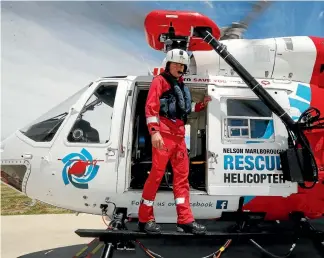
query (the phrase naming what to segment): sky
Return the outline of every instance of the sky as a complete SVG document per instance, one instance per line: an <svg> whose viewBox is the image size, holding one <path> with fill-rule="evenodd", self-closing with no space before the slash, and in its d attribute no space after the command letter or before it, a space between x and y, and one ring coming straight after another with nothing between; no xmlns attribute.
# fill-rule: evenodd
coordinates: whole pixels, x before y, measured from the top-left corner
<svg viewBox="0 0 324 258"><path fill-rule="evenodd" d="M126 2L122 1L114 2L81 2L77 1L67 2L50 1L38 2L5 2L1 1L1 140L16 130L23 127L98 77L116 75L148 75L148 69L161 64L164 54L150 48L145 39L143 24L146 14L154 9L183 10L196 11L208 16L220 27L228 25L232 22L241 20L251 10L251 2L209 1L170 2L164 1ZM324 37L324 2L319 1L291 2L278 1L272 3L268 9L250 25L244 36L246 38L259 38L308 35Z"/></svg>

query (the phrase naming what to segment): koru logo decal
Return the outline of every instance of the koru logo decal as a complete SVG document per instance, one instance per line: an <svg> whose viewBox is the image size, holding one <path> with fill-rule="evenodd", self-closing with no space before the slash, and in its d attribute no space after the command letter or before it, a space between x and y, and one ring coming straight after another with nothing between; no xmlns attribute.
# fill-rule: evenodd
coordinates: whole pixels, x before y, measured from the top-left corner
<svg viewBox="0 0 324 258"><path fill-rule="evenodd" d="M97 174L100 166L96 163L104 160L93 160L92 156L84 147L80 153L71 153L65 156L64 158L60 159L63 163L64 167L62 171L62 176L64 184L67 185L71 183L74 187L82 189L88 189L88 183L95 178Z"/></svg>

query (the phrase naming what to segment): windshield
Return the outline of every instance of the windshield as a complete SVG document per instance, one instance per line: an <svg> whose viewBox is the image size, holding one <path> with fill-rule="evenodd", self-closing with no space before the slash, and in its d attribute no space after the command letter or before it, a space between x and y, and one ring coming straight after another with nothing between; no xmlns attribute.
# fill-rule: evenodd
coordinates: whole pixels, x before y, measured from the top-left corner
<svg viewBox="0 0 324 258"><path fill-rule="evenodd" d="M54 136L58 129L65 119L72 105L76 103L76 102L80 97L88 88L92 83L91 84L83 88L79 91L47 112L27 126L20 130L24 135L30 138L35 141L40 142L48 142L52 140Z"/></svg>

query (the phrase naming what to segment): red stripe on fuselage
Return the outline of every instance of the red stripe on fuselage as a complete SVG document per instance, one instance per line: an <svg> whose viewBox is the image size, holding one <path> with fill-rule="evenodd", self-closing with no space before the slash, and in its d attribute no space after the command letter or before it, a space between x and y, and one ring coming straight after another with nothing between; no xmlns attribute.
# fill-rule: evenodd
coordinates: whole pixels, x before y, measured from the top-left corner
<svg viewBox="0 0 324 258"><path fill-rule="evenodd" d="M301 211L310 218L316 218L324 216L324 171L322 169L324 165L324 130L314 130L306 134L311 146L320 171L319 172L319 181L313 189L303 189L298 186L298 193L285 198L281 197L259 196L254 198L248 203L244 205L244 210L247 210L263 212L267 212L266 219L273 220L287 220L290 212L295 211ZM310 83L311 91L311 101L310 106L319 109L321 113L322 118L324 114L324 103L323 99L324 95L324 70L321 74L321 66L324 65L324 38L310 37L315 45L317 51L312 76Z"/></svg>
<svg viewBox="0 0 324 258"><path fill-rule="evenodd" d="M316 48L317 52L316 59L313 70L312 77L310 82L311 92L311 99L310 106L318 109L321 113L321 117L324 117L324 103L323 99L324 95L324 71L321 71L322 66L324 66L324 38L314 37L309 37L313 42ZM309 141L313 151L319 170L320 168L319 174L320 180L324 181L324 171L322 170L324 166L324 129L319 130L313 130L310 132L304 132ZM324 188L324 184L322 184L323 189Z"/></svg>
<svg viewBox="0 0 324 258"><path fill-rule="evenodd" d="M324 88L324 72L323 70L321 74L320 72L321 70L321 66L324 65L324 38L314 37L309 37L313 42L316 48L317 52L316 60L314 65L313 72L310 84L317 85L321 88Z"/></svg>

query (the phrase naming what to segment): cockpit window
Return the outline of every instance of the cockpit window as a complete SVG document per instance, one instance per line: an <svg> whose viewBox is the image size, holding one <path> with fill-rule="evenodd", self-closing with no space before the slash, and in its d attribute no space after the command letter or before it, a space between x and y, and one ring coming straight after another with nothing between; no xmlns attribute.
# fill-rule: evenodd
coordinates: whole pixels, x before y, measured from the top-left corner
<svg viewBox="0 0 324 258"><path fill-rule="evenodd" d="M50 110L37 119L27 126L20 130L24 135L37 142L47 142L51 141L68 114L70 108L80 97L89 87L91 85L88 85L76 93L71 96L67 99Z"/></svg>
<svg viewBox="0 0 324 258"><path fill-rule="evenodd" d="M96 143L104 144L108 142L110 138L110 134L116 94L117 92L118 83L106 83L101 85L88 100L79 115L70 132L68 136L68 142Z"/></svg>

